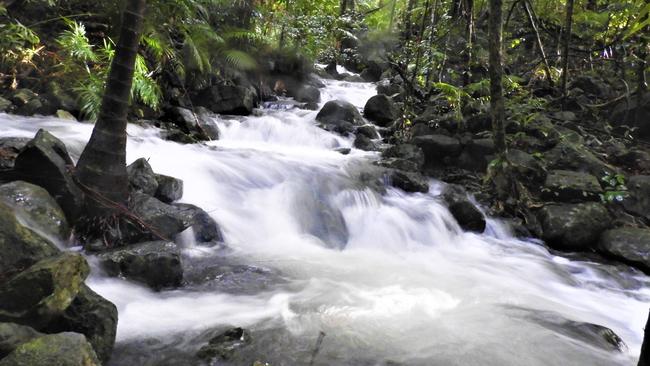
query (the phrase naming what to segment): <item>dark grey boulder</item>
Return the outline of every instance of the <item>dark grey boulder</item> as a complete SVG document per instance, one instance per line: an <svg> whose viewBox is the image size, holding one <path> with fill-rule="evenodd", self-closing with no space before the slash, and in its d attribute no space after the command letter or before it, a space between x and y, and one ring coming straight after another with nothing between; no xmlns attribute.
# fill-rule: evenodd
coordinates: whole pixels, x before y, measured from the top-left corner
<svg viewBox="0 0 650 366"><path fill-rule="evenodd" d="M590 174L586 173L563 170L553 170L548 172L542 193L545 199L556 201L565 202L598 201L602 190L597 178Z"/></svg>
<svg viewBox="0 0 650 366"><path fill-rule="evenodd" d="M516 176L516 177L522 181L530 184L539 185L543 184L544 180L546 179L547 171L543 161L523 151L516 149L509 149L507 153L507 159L510 165L511 170Z"/></svg>
<svg viewBox="0 0 650 366"><path fill-rule="evenodd" d="M641 216L647 220L650 220L650 175L638 175L629 177L627 184L629 194L628 197L624 198L622 203L625 210L635 215Z"/></svg>
<svg viewBox="0 0 650 366"><path fill-rule="evenodd" d="M601 235L598 246L598 251L608 256L633 265L647 272L650 272L650 229L642 228L619 228L606 231Z"/></svg>
<svg viewBox="0 0 650 366"><path fill-rule="evenodd" d="M232 328L210 339L207 345L204 346L198 351L197 356L202 359L207 361L211 361L215 360L220 361L225 361L229 360L238 352L243 348L251 344L251 338L249 332L241 328Z"/></svg>
<svg viewBox="0 0 650 366"><path fill-rule="evenodd" d="M199 92L193 99L194 105L198 106L202 106L218 114L245 115L250 115L253 110L257 105L257 94L255 88L237 85L214 85Z"/></svg>
<svg viewBox="0 0 650 366"><path fill-rule="evenodd" d="M131 191L138 192L153 196L156 192L158 188L158 182L155 174L151 166L145 158L141 158L134 161L134 162L127 166L127 171L129 180L129 184Z"/></svg>
<svg viewBox="0 0 650 366"><path fill-rule="evenodd" d="M376 163L380 166L392 169L400 170L408 172L417 172L419 169L416 164L409 160L398 158L384 158Z"/></svg>
<svg viewBox="0 0 650 366"><path fill-rule="evenodd" d="M0 170L9 169L14 168L15 160L21 150L30 140L29 138L5 137L7 138L0 138Z"/></svg>
<svg viewBox="0 0 650 366"><path fill-rule="evenodd" d="M378 144L370 138L364 135L358 134L353 142L353 146L358 149L366 151L378 151L380 148Z"/></svg>
<svg viewBox="0 0 650 366"><path fill-rule="evenodd" d="M305 103L316 103L320 102L321 98L319 89L314 86L305 85L301 87L296 91L295 96L295 100Z"/></svg>
<svg viewBox="0 0 650 366"><path fill-rule="evenodd" d="M43 335L43 334L30 327L12 323L0 323L0 360L6 356L19 346L24 343L28 342Z"/></svg>
<svg viewBox="0 0 650 366"><path fill-rule="evenodd" d="M195 240L198 244L207 243L212 244L224 242L222 231L216 221L204 210L194 205L182 203L173 205L179 209L179 212L183 219L185 225L192 228Z"/></svg>
<svg viewBox="0 0 650 366"><path fill-rule="evenodd" d="M453 184L448 184L444 189L441 196L442 199L446 204L450 212L463 230L481 233L486 229L486 221L483 214L470 200L467 193L463 187Z"/></svg>
<svg viewBox="0 0 650 366"><path fill-rule="evenodd" d="M155 178L158 184L155 194L155 197L165 203L171 203L178 200L182 198L183 192L183 181L179 179L169 176L159 174L155 174Z"/></svg>
<svg viewBox="0 0 650 366"><path fill-rule="evenodd" d="M458 160L459 166L465 169L480 172L485 172L490 162L494 158L495 151L493 139L485 138L487 139L479 139L471 140L465 145L461 154Z"/></svg>
<svg viewBox="0 0 650 366"><path fill-rule="evenodd" d="M633 127L637 129L632 133L636 136L645 139L650 138L650 125L647 123L647 116L650 116L650 93L646 93L639 106L636 97L620 101L613 109L609 119L611 124L618 127L623 126ZM637 122L636 118L637 114L646 117Z"/></svg>
<svg viewBox="0 0 650 366"><path fill-rule="evenodd" d="M616 172L615 168L599 159L595 155L580 144L576 144L566 141L562 141L549 151L544 153L544 157L547 162L549 167L553 169L557 169L579 171L585 171L599 178L603 177L606 173L612 174Z"/></svg>
<svg viewBox="0 0 650 366"><path fill-rule="evenodd" d="M82 285L79 292L70 305L60 317L54 319L49 325L47 329L48 333L54 333L66 331L73 331L85 335L100 360L105 363L109 358L112 352L115 341L118 318L118 314L116 306L112 303L96 293L85 285Z"/></svg>
<svg viewBox="0 0 650 366"><path fill-rule="evenodd" d="M385 158L395 158L407 160L411 162L416 165L417 169L421 168L424 164L425 158L423 150L418 146L411 144L399 144L390 147L383 152L382 155Z"/></svg>
<svg viewBox="0 0 650 366"><path fill-rule="evenodd" d="M188 135L191 139L199 141L208 140L217 140L219 137L219 131L218 127L213 119L217 116L205 107L199 106L193 110L181 107L172 107L167 112L167 118L171 120L183 133Z"/></svg>
<svg viewBox="0 0 650 366"><path fill-rule="evenodd" d="M383 94L379 94L370 98L366 103L364 109L364 117L372 121L379 126L386 127L399 118L399 112L393 101L387 96Z"/></svg>
<svg viewBox="0 0 650 366"><path fill-rule="evenodd" d="M8 112L11 108L12 108L13 104L12 102L2 97L0 97L0 113Z"/></svg>
<svg viewBox="0 0 650 366"><path fill-rule="evenodd" d="M25 146L16 159L14 168L18 179L40 186L46 189L62 208L68 219L73 220L77 217L82 203L82 192L75 183L70 169L74 166L65 146L61 141L42 128L31 141Z"/></svg>
<svg viewBox="0 0 650 366"><path fill-rule="evenodd" d="M428 167L443 165L448 163L450 158L457 157L461 152L462 146L457 138L436 134L434 135L429 135L419 136L412 139L411 143L419 147L423 150L425 158L425 163Z"/></svg>
<svg viewBox="0 0 650 366"><path fill-rule="evenodd" d="M102 267L108 275L115 276L123 276L128 279L141 282L156 290L172 287L177 287L181 285L183 277L183 273L181 262L180 250L174 242L157 241L141 243L103 253L98 256Z"/></svg>
<svg viewBox="0 0 650 366"><path fill-rule="evenodd" d="M320 110L316 117L316 121L318 121L324 129L343 134L347 134L353 132L355 126L360 126L364 124L363 118L356 107L350 103L339 100L327 102Z"/></svg>
<svg viewBox="0 0 650 366"><path fill-rule="evenodd" d="M362 135L367 137L371 139L376 139L380 137L380 136L375 127L369 124L358 127L356 130L356 135Z"/></svg>
<svg viewBox="0 0 650 366"><path fill-rule="evenodd" d="M189 227L189 223L187 222L183 213L175 206L167 204L151 196L138 192L134 192L131 197L129 206L131 210L146 226L127 232L125 236L129 242L137 242L151 240L172 240L175 236Z"/></svg>
<svg viewBox="0 0 650 366"><path fill-rule="evenodd" d="M424 176L419 173L415 172L404 171L398 170L394 170L389 173L389 183L393 186L402 190L406 192L416 192L427 193L429 190L429 185L428 181Z"/></svg>
<svg viewBox="0 0 650 366"><path fill-rule="evenodd" d="M542 237L549 245L556 249L570 251L590 251L595 249L599 237L602 232L609 228L612 220L607 210L602 204L596 203L580 203L576 204L551 204L547 205L540 210L538 217L541 223L543 232Z"/></svg>
<svg viewBox="0 0 650 366"><path fill-rule="evenodd" d="M100 366L101 364L91 346L83 335L77 333L67 332L57 334L45 335L31 340L19 346L6 357L0 360L0 366L34 366L38 365L75 366Z"/></svg>
<svg viewBox="0 0 650 366"><path fill-rule="evenodd" d="M53 198L49 194L46 190L38 186L22 181L15 181L0 186L0 200L13 209L14 213L32 227L38 230L47 236L65 241L70 235L70 228L64 212Z"/></svg>

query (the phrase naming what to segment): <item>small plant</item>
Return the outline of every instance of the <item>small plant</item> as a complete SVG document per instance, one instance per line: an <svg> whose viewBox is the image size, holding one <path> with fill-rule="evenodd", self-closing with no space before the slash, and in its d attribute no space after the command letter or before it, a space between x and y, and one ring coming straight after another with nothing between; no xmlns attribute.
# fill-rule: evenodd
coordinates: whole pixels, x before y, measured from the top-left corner
<svg viewBox="0 0 650 366"><path fill-rule="evenodd" d="M605 186L605 192L599 195L602 202L606 203L610 203L615 201L620 202L629 197L629 193L625 184L626 180L625 176L619 173L615 174L611 174L607 171L601 179Z"/></svg>

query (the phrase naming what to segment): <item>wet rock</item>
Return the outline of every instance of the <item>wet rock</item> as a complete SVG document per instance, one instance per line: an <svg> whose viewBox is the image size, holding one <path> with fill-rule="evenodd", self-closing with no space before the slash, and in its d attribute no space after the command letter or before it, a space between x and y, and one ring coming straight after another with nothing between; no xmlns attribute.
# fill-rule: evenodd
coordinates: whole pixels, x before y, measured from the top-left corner
<svg viewBox="0 0 650 366"><path fill-rule="evenodd" d="M132 242L161 239L160 237L171 240L179 233L189 227L182 212L176 207L162 202L156 198L137 192L131 195L130 207L133 213L143 221L148 226L142 230L133 230L125 235Z"/></svg>
<svg viewBox="0 0 650 366"><path fill-rule="evenodd" d="M20 151L30 140L29 138L5 137L7 138L0 138L0 170L9 169L15 168L14 167L15 160L18 155Z"/></svg>
<svg viewBox="0 0 650 366"><path fill-rule="evenodd" d="M65 146L62 142L45 130L41 129L32 140L27 143L16 159L14 168L18 179L40 186L46 189L62 208L68 219L75 219L82 204L82 193L75 183L69 168L74 166Z"/></svg>
<svg viewBox="0 0 650 366"><path fill-rule="evenodd" d="M7 112L9 111L13 104L12 103L12 102L4 98L0 97L0 113Z"/></svg>
<svg viewBox="0 0 650 366"><path fill-rule="evenodd" d="M141 158L134 161L134 162L127 166L127 170L129 181L130 190L134 192L141 192L145 194L153 196L156 192L158 188L158 182L155 174L151 166L145 158Z"/></svg>
<svg viewBox="0 0 650 366"><path fill-rule="evenodd" d="M220 136L220 131L217 124L214 120L218 116L206 108L201 106L195 108L198 119L197 121L198 125L197 131L194 133L197 138L201 139L214 140L218 140Z"/></svg>
<svg viewBox="0 0 650 366"><path fill-rule="evenodd" d="M89 265L81 255L69 253L63 253L56 257L43 259L0 285L0 321L7 321L31 326L37 329L44 328L53 318L62 315L77 295L84 280L89 272Z"/></svg>
<svg viewBox="0 0 650 366"><path fill-rule="evenodd" d="M47 329L49 333L54 333L66 331L73 331L85 335L88 341L92 346L99 359L104 362L108 360L112 352L115 341L118 317L117 309L115 305L96 293L85 285L82 285L77 295L71 304L60 317L54 319Z"/></svg>
<svg viewBox="0 0 650 366"><path fill-rule="evenodd" d="M0 360L0 366L31 366L40 365L73 366L100 366L101 364L92 348L83 335L76 333L67 332L63 333L42 336L20 345L6 357Z"/></svg>
<svg viewBox="0 0 650 366"><path fill-rule="evenodd" d="M589 251L594 249L600 234L610 226L611 222L611 218L606 208L602 205L598 203L580 203L578 204L560 204L556 205L550 204L541 209L538 215L543 231L542 239L546 241L549 245L559 250L574 251Z"/></svg>
<svg viewBox="0 0 650 366"><path fill-rule="evenodd" d="M635 266L647 272L650 272L650 229L640 228L619 228L606 231L601 235L598 247L599 251L604 254Z"/></svg>
<svg viewBox="0 0 650 366"><path fill-rule="evenodd" d="M418 146L411 144L399 144L390 147L382 153L383 158L395 158L407 160L413 163L419 170L424 164L425 158L423 150Z"/></svg>
<svg viewBox="0 0 650 366"><path fill-rule="evenodd" d="M446 204L449 210L463 230L481 233L485 230L486 224L485 218L481 211L471 202L464 188L458 185L452 184L448 184L444 189L441 197Z"/></svg>
<svg viewBox="0 0 650 366"><path fill-rule="evenodd" d="M393 171L389 173L389 181L392 186L399 188L406 192L417 192L426 193L429 191L429 187L428 180L422 175L420 173L397 170L393 170Z"/></svg>
<svg viewBox="0 0 650 366"><path fill-rule="evenodd" d="M473 171L482 172L486 171L489 162L493 159L495 151L493 139L475 139L466 144L458 160L459 166L465 169Z"/></svg>
<svg viewBox="0 0 650 366"><path fill-rule="evenodd" d="M548 172L542 192L545 199L563 202L598 201L600 192L602 194L602 189L597 178L590 174L564 170L553 170Z"/></svg>
<svg viewBox="0 0 650 366"><path fill-rule="evenodd" d="M20 325L13 323L0 323L0 359L2 359L22 344L30 341L43 335L42 333L38 332L31 327Z"/></svg>
<svg viewBox="0 0 650 366"><path fill-rule="evenodd" d="M27 104L31 101L38 98L38 94L34 93L32 90L23 88L15 90L11 95L10 100L18 107L22 107Z"/></svg>
<svg viewBox="0 0 650 366"><path fill-rule="evenodd" d="M462 149L459 139L443 135L436 134L430 135L419 136L412 139L412 143L423 150L425 158L425 165L431 167L446 164L450 158L457 157L460 153Z"/></svg>
<svg viewBox="0 0 650 366"><path fill-rule="evenodd" d="M183 271L181 265L180 251L174 242L156 241L152 241L129 246L125 248L113 250L99 255L99 259L103 269L111 276L123 276L128 279L144 283L150 287L157 290L170 287L177 287L181 285L183 277Z"/></svg>
<svg viewBox="0 0 650 366"><path fill-rule="evenodd" d="M307 103L316 103L320 102L321 98L320 96L320 92L316 86L310 86L306 85L308 86L303 86L296 91L295 99L300 102Z"/></svg>
<svg viewBox="0 0 650 366"><path fill-rule="evenodd" d="M241 328L233 328L210 339L208 344L204 346L198 351L197 356L202 359L209 361L215 359L225 361L230 359L243 348L247 346L251 343L251 338L249 332Z"/></svg>
<svg viewBox="0 0 650 366"><path fill-rule="evenodd" d="M0 280L11 273L28 267L40 260L52 256L57 255L60 251L56 246L35 233L18 222L12 209L3 203L0 204Z"/></svg>
<svg viewBox="0 0 650 366"><path fill-rule="evenodd" d="M76 117L75 117L69 112L65 110L57 109L55 113L54 112L54 116L60 119L63 119L73 121L77 121Z"/></svg>
<svg viewBox="0 0 650 366"><path fill-rule="evenodd" d="M183 218L185 226L192 228L195 240L198 244L203 243L208 243L212 244L217 243L221 243L224 241L222 232L216 221L204 210L194 205L188 204L175 204Z"/></svg>
<svg viewBox="0 0 650 366"><path fill-rule="evenodd" d="M372 125L368 124L358 127L356 130L356 134L365 136L371 139L376 139L380 137L378 131L377 133L377 129Z"/></svg>
<svg viewBox="0 0 650 366"><path fill-rule="evenodd" d="M343 155L348 155L351 151L351 149L349 148L336 148L334 151L338 152Z"/></svg>
<svg viewBox="0 0 650 366"><path fill-rule="evenodd" d="M250 115L252 111L256 106L257 95L254 88L237 85L214 85L199 92L193 99L195 106L202 106L218 114L245 115Z"/></svg>
<svg viewBox="0 0 650 366"><path fill-rule="evenodd" d="M195 108L194 112L190 109L179 107L173 107L167 111L167 118L171 119L175 125L179 127L183 133L190 135L192 139L201 141L204 140L217 140L219 137L219 128L213 120L214 114L204 107L199 106Z"/></svg>
<svg viewBox="0 0 650 366"><path fill-rule="evenodd" d="M354 126L360 126L364 124L363 118L355 106L348 102L338 100L327 102L319 112L316 117L316 120L321 123L321 126L328 131L332 131L343 134L347 134L354 131Z"/></svg>
<svg viewBox="0 0 650 366"><path fill-rule="evenodd" d="M629 196L625 198L622 203L625 210L631 213L642 217L650 221L650 175L638 175L629 177L627 183L627 187L629 191Z"/></svg>
<svg viewBox="0 0 650 366"><path fill-rule="evenodd" d="M353 142L353 146L358 149L366 151L378 151L379 147L373 140L368 137L364 135L358 134Z"/></svg>
<svg viewBox="0 0 650 366"><path fill-rule="evenodd" d="M379 81L377 85L377 94L383 94L387 96L393 96L404 92L404 89L401 84L392 81L388 79L384 79Z"/></svg>
<svg viewBox="0 0 650 366"><path fill-rule="evenodd" d="M348 228L344 218L340 210L322 192L328 188L323 186L322 189L304 189L297 191L291 207L299 219L300 226L305 233L321 240L324 246L333 249L344 249L347 243L349 236ZM314 185L321 184L324 182L314 182Z"/></svg>
<svg viewBox="0 0 650 366"><path fill-rule="evenodd" d="M359 75L346 75L342 80L346 81L347 82L355 82L353 83L361 82L365 82L365 80Z"/></svg>
<svg viewBox="0 0 650 366"><path fill-rule="evenodd" d="M615 173L616 169L599 159L583 146L579 144L574 144L567 141L562 141L549 151L543 155L550 168L557 169L579 171L585 171L597 177L601 177L608 173Z"/></svg>
<svg viewBox="0 0 650 366"><path fill-rule="evenodd" d="M45 235L63 240L68 238L70 231L67 220L63 211L46 190L38 186L22 181L16 181L0 186L0 200L12 209L17 216L27 221L30 226L42 231Z"/></svg>
<svg viewBox="0 0 650 366"><path fill-rule="evenodd" d="M386 127L389 125L399 117L399 112L393 101L390 98L383 94L379 94L370 98L365 105L364 110L364 117L372 121L379 126Z"/></svg>
<svg viewBox="0 0 650 366"><path fill-rule="evenodd" d="M182 198L183 192L183 181L179 179L169 176L159 174L155 174L155 178L158 184L156 191L154 196L160 200L165 203L170 203L178 200Z"/></svg>
<svg viewBox="0 0 650 366"><path fill-rule="evenodd" d="M409 160L398 158L384 158L378 162L378 165L383 167L410 172L416 172L420 169L415 163Z"/></svg>

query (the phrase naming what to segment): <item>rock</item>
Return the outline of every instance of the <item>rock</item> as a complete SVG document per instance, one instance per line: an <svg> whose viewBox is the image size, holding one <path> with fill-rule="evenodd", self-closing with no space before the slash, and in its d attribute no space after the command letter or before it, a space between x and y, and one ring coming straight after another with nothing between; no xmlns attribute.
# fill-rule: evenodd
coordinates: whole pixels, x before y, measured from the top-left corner
<svg viewBox="0 0 650 366"><path fill-rule="evenodd" d="M305 187L295 191L294 199L289 204L298 220L299 225L303 232L321 240L322 244L331 249L344 249L347 244L349 237L348 227L341 211L323 192L326 187L319 186L323 190ZM314 182L314 186L318 185L322 182Z"/></svg>
<svg viewBox="0 0 650 366"><path fill-rule="evenodd" d="M176 207L162 202L156 198L137 192L131 195L130 205L132 212L148 225L144 230L135 230L125 234L129 242L136 242L150 240L160 240L159 236L167 240L171 240L178 234L186 229L189 225L185 220L183 213Z"/></svg>
<svg viewBox="0 0 650 366"><path fill-rule="evenodd" d="M56 257L41 260L27 269L11 278L0 285L0 321L8 321L31 326L37 329L44 327L54 318L61 315L73 301L90 270L87 262L80 254L63 253Z"/></svg>
<svg viewBox="0 0 650 366"><path fill-rule="evenodd" d="M382 79L384 80L379 81L377 85L377 94L383 94L387 96L393 96L404 92L404 89L400 83L397 83L387 79Z"/></svg>
<svg viewBox="0 0 650 366"><path fill-rule="evenodd" d="M351 151L351 149L349 148L337 148L333 150L343 155L348 155Z"/></svg>
<svg viewBox="0 0 650 366"><path fill-rule="evenodd" d="M305 103L316 103L320 102L321 98L320 96L320 92L317 87L313 86L308 86L303 86L295 92L295 100Z"/></svg>
<svg viewBox="0 0 650 366"><path fill-rule="evenodd" d="M175 204L174 206L178 208L186 226L191 227L194 233L194 237L197 243L221 243L224 241L222 232L219 226L213 218L209 214L199 207L189 204Z"/></svg>
<svg viewBox="0 0 650 366"><path fill-rule="evenodd" d="M366 136L359 134L361 135L357 135L353 143L353 146L358 149L366 151L378 151L379 149L378 145L376 143Z"/></svg>
<svg viewBox="0 0 650 366"><path fill-rule="evenodd" d="M76 117L75 117L69 112L65 110L57 109L54 115L58 118L61 119L62 119L74 121L77 121Z"/></svg>
<svg viewBox="0 0 650 366"><path fill-rule="evenodd" d="M406 192L416 192L427 193L429 190L429 184L426 178L419 173L415 172L410 172L398 170L393 170L389 175L389 181L392 186L399 188Z"/></svg>
<svg viewBox="0 0 650 366"><path fill-rule="evenodd" d="M428 125L428 123L414 123L410 129L410 133L413 138L420 136L422 136L436 134L437 130L433 128Z"/></svg>
<svg viewBox="0 0 650 366"><path fill-rule="evenodd" d="M9 111L13 104L12 103L12 102L4 98L0 97L0 113L3 113Z"/></svg>
<svg viewBox="0 0 650 366"><path fill-rule="evenodd" d="M565 202L598 201L602 190L597 178L590 174L564 170L553 170L548 173L542 192L545 199Z"/></svg>
<svg viewBox="0 0 650 366"><path fill-rule="evenodd" d="M36 135L23 149L16 158L14 169L18 178L25 181L45 188L61 207L69 220L74 220L79 212L82 202L82 193L75 183L69 168L74 166L65 146L62 142L45 130L41 129Z"/></svg>
<svg viewBox="0 0 650 366"><path fill-rule="evenodd" d="M2 359L22 344L30 341L43 335L42 333L38 332L31 327L20 325L13 323L0 323L0 359Z"/></svg>
<svg viewBox="0 0 650 366"><path fill-rule="evenodd" d="M543 231L542 239L546 241L549 245L559 250L574 251L589 251L595 248L596 243L601 233L607 229L611 223L611 218L607 210L602 204L596 203L580 203L574 204L547 205L541 209L538 215Z"/></svg>
<svg viewBox="0 0 650 366"><path fill-rule="evenodd" d="M481 139L471 140L470 143L466 144L459 158L458 162L460 167L469 170L479 172L485 172L490 162L494 158L495 151L493 139L485 138L487 139Z"/></svg>
<svg viewBox="0 0 650 366"><path fill-rule="evenodd" d="M167 118L171 119L185 134L189 134L191 138L199 141L206 140L217 140L219 137L219 129L213 119L215 115L204 107L200 106L195 108L195 112L189 109L180 107L173 107L167 111Z"/></svg>
<svg viewBox="0 0 650 366"><path fill-rule="evenodd" d="M616 173L616 169L602 161L595 156L583 146L566 141L562 141L549 151L544 154L545 160L547 161L550 168L557 169L579 171L585 171L597 177L601 177L608 173L612 174Z"/></svg>
<svg viewBox="0 0 650 366"><path fill-rule="evenodd" d="M226 361L232 358L234 354L251 343L251 338L249 332L241 328L232 328L223 333L216 336L210 339L208 344L204 346L198 351L197 356L202 359L207 360L217 359L222 361Z"/></svg>
<svg viewBox="0 0 650 366"><path fill-rule="evenodd" d="M96 293L85 285L82 285L79 292L71 304L60 317L56 318L48 327L48 332L53 333L68 331L73 331L85 335L100 360L105 362L110 358L115 341L118 318L118 314L116 306L112 303Z"/></svg>
<svg viewBox="0 0 650 366"><path fill-rule="evenodd" d="M647 118L650 114L650 93L646 93L640 106L638 105L636 96L629 100L623 100L614 107L609 119L612 125L618 127L625 126L635 128L637 129L633 133L633 135L646 140L650 137L650 126L647 122ZM646 117L637 122L636 118L637 113Z"/></svg>
<svg viewBox="0 0 650 366"><path fill-rule="evenodd" d="M611 257L630 264L643 270L650 273L650 229L642 228L618 228L606 231L601 235L598 247L599 252Z"/></svg>
<svg viewBox="0 0 650 366"><path fill-rule="evenodd" d="M378 162L378 165L383 167L410 172L417 172L419 169L417 165L411 161L405 159L397 158L384 158Z"/></svg>
<svg viewBox="0 0 650 366"><path fill-rule="evenodd" d="M390 147L382 153L383 158L395 158L407 160L411 162L419 169L424 165L425 158L423 150L418 146L411 144L399 144Z"/></svg>
<svg viewBox="0 0 650 366"><path fill-rule="evenodd" d="M44 97L48 102L52 109L56 110L73 111L78 111L78 106L73 95L70 94L56 82L50 82L47 86L47 91L44 96Z"/></svg>
<svg viewBox="0 0 650 366"><path fill-rule="evenodd" d="M14 272L28 267L40 260L52 256L57 255L60 251L55 245L38 235L18 222L12 209L3 203L0 204L0 279Z"/></svg>
<svg viewBox="0 0 650 366"><path fill-rule="evenodd" d="M355 126L360 126L364 124L363 118L355 106L348 102L337 100L333 101L330 101L325 104L316 116L316 121L320 122L322 127L327 130L343 134L347 134L353 132Z"/></svg>
<svg viewBox="0 0 650 366"><path fill-rule="evenodd" d="M0 186L0 200L13 209L15 215L26 221L28 225L37 229L49 237L65 240L70 236L70 230L67 220L63 211L46 190L38 186L22 181L16 181Z"/></svg>
<svg viewBox="0 0 650 366"><path fill-rule="evenodd" d="M462 148L460 141L456 138L435 134L431 135L419 136L412 139L413 144L420 147L423 150L425 158L425 165L430 167L447 164L449 159L453 157L457 157L460 153Z"/></svg>
<svg viewBox="0 0 650 366"><path fill-rule="evenodd" d="M40 112L45 108L42 102L39 98L35 98L30 100L25 104L17 108L15 111L16 114L24 116L32 116Z"/></svg>
<svg viewBox="0 0 650 366"><path fill-rule="evenodd" d="M133 192L141 192L147 195L153 196L156 192L158 188L158 182L156 178L156 175L147 160L143 158L139 158L129 165L127 166L127 170L129 181L130 190Z"/></svg>
<svg viewBox="0 0 650 366"><path fill-rule="evenodd" d="M31 90L23 88L24 89L18 89L14 91L10 98L14 105L20 108L27 104L33 100L38 99L38 95Z"/></svg>
<svg viewBox="0 0 650 366"><path fill-rule="evenodd" d="M144 283L150 287L157 290L170 287L177 287L181 285L183 277L183 271L181 265L180 250L173 242L157 241L146 242L119 249L114 250L100 254L99 259L102 266L109 276L124 276L125 278Z"/></svg>
<svg viewBox="0 0 650 366"><path fill-rule="evenodd" d="M586 75L580 75L575 78L571 84L570 88L579 88L587 92L587 94L603 99L611 97L611 87L601 79L598 79L592 76Z"/></svg>
<svg viewBox="0 0 650 366"><path fill-rule="evenodd" d="M453 184L448 184L444 189L441 197L446 204L450 212L463 230L481 233L486 229L486 221L483 214L469 199L467 193L463 187Z"/></svg>
<svg viewBox="0 0 650 366"><path fill-rule="evenodd" d="M169 176L157 174L156 173L155 178L158 184L157 189L155 193L155 197L165 203L171 203L178 200L182 198L183 192L183 181L179 179Z"/></svg>
<svg viewBox="0 0 650 366"><path fill-rule="evenodd" d="M631 213L642 217L650 221L650 175L638 175L629 177L627 185L629 196L625 198L622 203L625 210Z"/></svg>
<svg viewBox="0 0 650 366"><path fill-rule="evenodd" d="M9 169L14 169L15 160L18 155L20 151L30 140L29 138L5 137L7 138L0 138L0 170Z"/></svg>
<svg viewBox="0 0 650 366"><path fill-rule="evenodd" d="M546 169L542 161L527 153L517 149L509 149L507 153L507 159L514 174L522 181L531 184L537 184L541 185L545 179L547 174Z"/></svg>
<svg viewBox="0 0 650 366"><path fill-rule="evenodd" d="M355 82L353 83L361 82L365 82L365 80L359 75L352 75L348 74L341 80L348 82Z"/></svg>
<svg viewBox="0 0 650 366"><path fill-rule="evenodd" d="M386 127L399 118L399 112L394 103L390 98L383 94L379 94L370 98L367 102L364 108L364 117L383 127Z"/></svg>
<svg viewBox="0 0 650 366"><path fill-rule="evenodd" d="M199 129L195 133L196 137L201 139L214 140L218 140L220 136L220 131L217 124L214 120L217 116L205 107L199 106L195 108L198 119L197 121Z"/></svg>
<svg viewBox="0 0 650 366"><path fill-rule="evenodd" d="M376 129L373 125L368 124L359 127L355 130L357 135L362 135L367 137L370 139L376 139L380 137L380 136Z"/></svg>
<svg viewBox="0 0 650 366"><path fill-rule="evenodd" d="M0 361L0 366L34 366L38 365L75 366L100 366L101 364L92 348L83 335L76 333L67 332L65 333L46 335L36 338L19 346L11 353L6 357Z"/></svg>
<svg viewBox="0 0 650 366"><path fill-rule="evenodd" d="M196 106L202 106L218 114L245 115L250 115L252 111L257 105L257 96L254 88L237 85L214 85L199 92L195 97L193 101Z"/></svg>

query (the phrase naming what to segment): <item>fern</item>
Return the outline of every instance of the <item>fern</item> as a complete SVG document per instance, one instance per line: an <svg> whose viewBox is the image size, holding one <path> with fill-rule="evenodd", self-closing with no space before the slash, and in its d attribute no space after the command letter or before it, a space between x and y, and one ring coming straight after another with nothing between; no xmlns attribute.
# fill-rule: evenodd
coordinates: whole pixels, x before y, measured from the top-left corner
<svg viewBox="0 0 650 366"><path fill-rule="evenodd" d="M253 57L247 53L239 50L230 49L223 52L225 60L233 67L240 70L251 70L257 68L257 63Z"/></svg>
<svg viewBox="0 0 650 366"><path fill-rule="evenodd" d="M138 55L135 62L134 77L131 92L132 97L155 110L159 109L159 105L162 98L162 93L158 84L152 79L144 57Z"/></svg>
<svg viewBox="0 0 650 366"><path fill-rule="evenodd" d="M85 26L81 23L67 19L64 20L70 29L64 31L57 39L57 43L66 54L70 58L84 62L93 61L97 61L97 57L86 35Z"/></svg>
<svg viewBox="0 0 650 366"><path fill-rule="evenodd" d="M99 114L105 83L105 78L95 74L89 74L87 78L81 79L73 90L77 95L78 102L83 118L93 121L96 121Z"/></svg>

